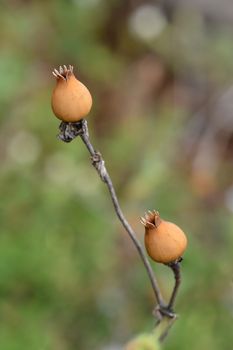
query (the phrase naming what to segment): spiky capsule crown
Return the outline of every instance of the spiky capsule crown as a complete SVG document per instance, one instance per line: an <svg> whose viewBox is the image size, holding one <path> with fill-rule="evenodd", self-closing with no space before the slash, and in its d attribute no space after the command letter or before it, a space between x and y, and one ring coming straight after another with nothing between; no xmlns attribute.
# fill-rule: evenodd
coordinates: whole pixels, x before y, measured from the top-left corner
<svg viewBox="0 0 233 350"><path fill-rule="evenodd" d="M152 211L148 210L145 214L145 216L140 218L140 222L148 229L152 229L157 228L160 224L162 220L161 219L158 211L154 210Z"/></svg>
<svg viewBox="0 0 233 350"><path fill-rule="evenodd" d="M61 65L58 70L56 69L54 69L52 73L57 79L61 79L60 78L64 80L65 81L67 81L69 77L69 76L73 74L73 66L69 65L68 69L66 65L63 65L63 68Z"/></svg>

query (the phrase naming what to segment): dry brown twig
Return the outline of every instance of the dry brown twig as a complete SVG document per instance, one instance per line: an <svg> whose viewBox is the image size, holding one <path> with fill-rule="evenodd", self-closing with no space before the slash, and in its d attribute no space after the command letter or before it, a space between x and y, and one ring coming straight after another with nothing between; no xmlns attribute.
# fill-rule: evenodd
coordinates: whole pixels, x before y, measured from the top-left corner
<svg viewBox="0 0 233 350"><path fill-rule="evenodd" d="M62 122L59 127L60 131L58 138L65 142L70 142L78 136L80 136L91 156L92 165L94 166L101 179L106 185L109 191L112 202L117 216L123 226L130 237L137 250L146 270L151 283L157 304L152 314L157 318L156 326L163 320L164 316L165 317L171 320L162 335L160 335L160 341L164 340L177 317L173 310L175 300L180 282L180 260L166 265L173 270L175 278L175 286L168 304L165 303L160 290L158 283L151 265L139 240L138 240L134 231L126 219L120 207L118 199L110 176L105 166L104 160L101 154L95 150L91 142L90 143L87 121L83 118L81 121L74 123Z"/></svg>

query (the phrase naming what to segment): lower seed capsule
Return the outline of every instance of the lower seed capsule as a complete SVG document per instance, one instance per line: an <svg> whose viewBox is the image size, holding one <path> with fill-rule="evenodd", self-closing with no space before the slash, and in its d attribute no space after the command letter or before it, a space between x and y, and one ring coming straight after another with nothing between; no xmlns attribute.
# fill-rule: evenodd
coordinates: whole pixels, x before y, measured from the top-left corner
<svg viewBox="0 0 233 350"><path fill-rule="evenodd" d="M161 219L159 213L156 211L149 211L144 218L141 218L141 222L145 227L145 236L144 240L146 249L148 254L153 260L157 262L166 264L177 260L181 257L185 250L187 246L187 239L185 233L175 224Z"/></svg>

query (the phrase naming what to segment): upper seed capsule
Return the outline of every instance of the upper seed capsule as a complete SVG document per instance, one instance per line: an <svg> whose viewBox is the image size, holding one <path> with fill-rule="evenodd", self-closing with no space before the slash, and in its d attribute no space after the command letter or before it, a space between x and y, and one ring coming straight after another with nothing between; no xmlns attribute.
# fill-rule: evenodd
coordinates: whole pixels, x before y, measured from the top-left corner
<svg viewBox="0 0 233 350"><path fill-rule="evenodd" d="M86 86L82 84L79 80L77 80L73 73L73 66L69 65L69 69L65 66L60 66L58 70L54 68L53 74L56 78L57 82L52 94L52 107L53 111L57 118L58 118L65 122L76 122L84 118L90 111L92 104L92 98L90 93Z"/></svg>
<svg viewBox="0 0 233 350"><path fill-rule="evenodd" d="M150 212L146 213L144 218L141 218L141 222L145 227L145 246L148 254L151 258L157 262L164 263L166 264L177 260L181 257L185 250L187 245L187 240L186 236L182 230L178 226L173 223L162 220L159 215L157 211Z"/></svg>

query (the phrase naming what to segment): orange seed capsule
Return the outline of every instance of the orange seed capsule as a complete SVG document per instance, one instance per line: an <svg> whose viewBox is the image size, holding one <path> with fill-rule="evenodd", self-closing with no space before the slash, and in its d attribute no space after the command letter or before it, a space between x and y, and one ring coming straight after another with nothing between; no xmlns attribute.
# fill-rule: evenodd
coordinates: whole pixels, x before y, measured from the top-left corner
<svg viewBox="0 0 233 350"><path fill-rule="evenodd" d="M145 217L141 218L141 222L145 227L145 238L144 236L145 246L148 254L154 261L166 264L175 261L181 257L185 250L187 245L187 240L186 236L182 230L175 224L161 219L159 214L157 211L149 212L145 214Z"/></svg>
<svg viewBox="0 0 233 350"><path fill-rule="evenodd" d="M57 118L65 122L76 122L82 119L89 113L92 106L92 98L90 93L86 86L76 79L75 75L73 73L73 66L69 65L68 69L64 64L64 67L60 66L58 70L54 68L53 74L57 80L56 85L53 91L52 96L51 105L52 103L52 109Z"/></svg>

